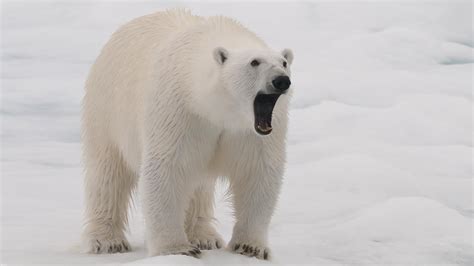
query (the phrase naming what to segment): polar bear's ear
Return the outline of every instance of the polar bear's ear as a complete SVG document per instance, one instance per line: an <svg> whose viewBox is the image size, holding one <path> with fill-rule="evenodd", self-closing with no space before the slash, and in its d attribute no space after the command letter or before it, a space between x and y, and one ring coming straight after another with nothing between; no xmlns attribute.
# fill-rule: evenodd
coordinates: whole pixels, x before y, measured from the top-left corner
<svg viewBox="0 0 474 266"><path fill-rule="evenodd" d="M293 53L291 49L284 49L281 53L283 57L287 60L289 64L292 64L293 60Z"/></svg>
<svg viewBox="0 0 474 266"><path fill-rule="evenodd" d="M223 65L224 63L227 59L229 54L227 50L226 49L221 47L218 47L214 49L213 54L214 58L218 64Z"/></svg>

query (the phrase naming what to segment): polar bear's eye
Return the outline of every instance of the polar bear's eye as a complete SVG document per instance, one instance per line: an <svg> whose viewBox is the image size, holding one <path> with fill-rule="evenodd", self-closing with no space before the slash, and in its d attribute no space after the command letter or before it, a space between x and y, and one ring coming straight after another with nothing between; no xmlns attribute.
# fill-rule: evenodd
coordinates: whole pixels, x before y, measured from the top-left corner
<svg viewBox="0 0 474 266"><path fill-rule="evenodd" d="M261 63L257 60L255 59L251 61L251 66L255 67L259 65Z"/></svg>
<svg viewBox="0 0 474 266"><path fill-rule="evenodd" d="M283 63L283 67L286 68L287 66L287 62L285 60Z"/></svg>

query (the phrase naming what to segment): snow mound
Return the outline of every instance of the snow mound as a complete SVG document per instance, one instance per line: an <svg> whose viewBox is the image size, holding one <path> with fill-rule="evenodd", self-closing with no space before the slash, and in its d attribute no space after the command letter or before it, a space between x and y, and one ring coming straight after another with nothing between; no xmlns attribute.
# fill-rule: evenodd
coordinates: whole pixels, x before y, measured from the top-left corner
<svg viewBox="0 0 474 266"><path fill-rule="evenodd" d="M403 198L393 198L363 210L346 221L337 224L320 236L319 252L323 253L338 262L356 264L409 264L452 263L468 265L474 258L472 251L472 234L465 234L471 230L472 223L455 211L433 200L417 197L407 197Z"/></svg>

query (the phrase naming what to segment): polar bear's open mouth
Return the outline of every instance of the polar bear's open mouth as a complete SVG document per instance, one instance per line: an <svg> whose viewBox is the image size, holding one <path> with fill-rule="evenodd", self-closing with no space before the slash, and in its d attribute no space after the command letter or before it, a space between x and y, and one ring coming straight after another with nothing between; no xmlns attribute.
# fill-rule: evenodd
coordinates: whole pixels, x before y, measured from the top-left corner
<svg viewBox="0 0 474 266"><path fill-rule="evenodd" d="M256 131L261 135L267 135L271 133L272 129L272 124L271 126L272 119L272 115L274 107L278 99L281 94L258 94L254 101L254 113L255 119L254 126Z"/></svg>

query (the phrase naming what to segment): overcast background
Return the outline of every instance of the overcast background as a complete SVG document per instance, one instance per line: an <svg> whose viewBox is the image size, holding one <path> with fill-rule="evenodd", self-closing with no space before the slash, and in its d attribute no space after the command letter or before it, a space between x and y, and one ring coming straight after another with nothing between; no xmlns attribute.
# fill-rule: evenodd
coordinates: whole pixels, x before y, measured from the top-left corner
<svg viewBox="0 0 474 266"><path fill-rule="evenodd" d="M185 3L76 1L70 2L2 1L1 142L2 205L1 252L3 263L197 263L263 263L254 259L221 251L205 251L202 260L181 256L146 258L142 218L138 205L132 212L130 236L133 251L125 254L91 255L78 253L82 221L83 195L80 156L80 103L88 70L112 32L130 19L171 7L187 7L199 15L227 15L235 18L254 31L276 49L292 48L295 55L292 78L294 93L290 114L287 169L281 198L270 229L270 243L275 263L284 264L443 264L470 265L474 264L473 245L473 161L472 122L473 100L472 77L473 49L472 2L443 1L437 3L426 1L286 3L282 2ZM230 238L233 222L229 205L221 200L225 184L221 184L217 207L218 228L227 242Z"/></svg>

